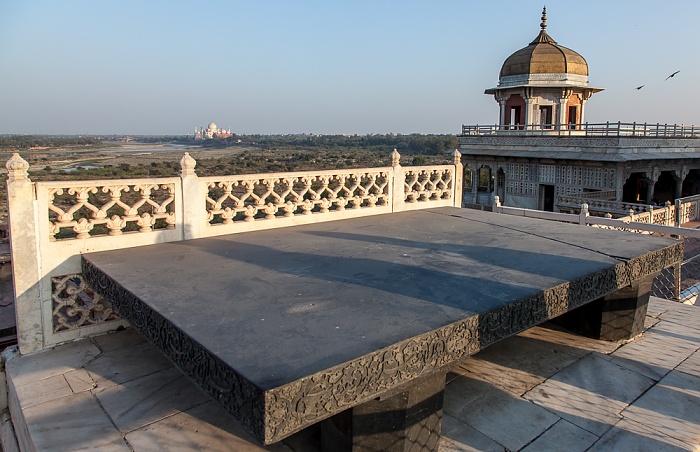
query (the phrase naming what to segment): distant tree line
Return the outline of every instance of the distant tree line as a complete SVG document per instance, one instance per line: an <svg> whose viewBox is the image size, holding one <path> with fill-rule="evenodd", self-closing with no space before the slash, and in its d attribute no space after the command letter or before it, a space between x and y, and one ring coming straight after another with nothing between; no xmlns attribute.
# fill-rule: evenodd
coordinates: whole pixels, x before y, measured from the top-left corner
<svg viewBox="0 0 700 452"><path fill-rule="evenodd" d="M90 146L99 145L102 141L95 137L63 136L33 135L4 135L0 137L0 149L28 149L34 147L51 147L74 146Z"/></svg>
<svg viewBox="0 0 700 452"><path fill-rule="evenodd" d="M373 135L235 135L225 139L204 141L202 146L211 147L222 147L239 145L256 147L267 150L283 149L296 150L312 150L316 149L329 150L344 150L361 149L388 152L395 148L404 153L431 155L437 155L455 149L457 145L457 138L453 135L433 135L411 134L407 135L393 134L377 134Z"/></svg>

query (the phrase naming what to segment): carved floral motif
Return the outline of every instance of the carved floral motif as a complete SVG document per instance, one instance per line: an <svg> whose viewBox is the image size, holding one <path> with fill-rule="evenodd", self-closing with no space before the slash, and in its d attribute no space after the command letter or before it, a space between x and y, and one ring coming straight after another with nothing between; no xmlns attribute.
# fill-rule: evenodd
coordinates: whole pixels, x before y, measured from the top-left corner
<svg viewBox="0 0 700 452"><path fill-rule="evenodd" d="M86 186L49 188L49 228L52 240L71 238L87 238L97 235L119 235L126 231L150 232L155 229L175 227L174 198L175 184L142 183L104 186Z"/></svg>
<svg viewBox="0 0 700 452"><path fill-rule="evenodd" d="M52 277L53 322L54 332L76 329L85 326L107 322L119 318L114 311L110 302L92 290L87 284L81 274L71 274L62 276Z"/></svg>
<svg viewBox="0 0 700 452"><path fill-rule="evenodd" d="M422 202L443 199L448 199L452 197L453 187L453 177L454 169L449 167L424 167L417 169L410 169L405 171L404 192L406 196L406 202Z"/></svg>
<svg viewBox="0 0 700 452"><path fill-rule="evenodd" d="M356 173L345 173L337 172L318 175L297 175L287 173L261 177L242 176L209 182L206 202L209 224L229 224L239 221L269 220L276 218L344 210L348 208L357 209L388 204L389 187L388 182L388 173L384 171L364 171Z"/></svg>

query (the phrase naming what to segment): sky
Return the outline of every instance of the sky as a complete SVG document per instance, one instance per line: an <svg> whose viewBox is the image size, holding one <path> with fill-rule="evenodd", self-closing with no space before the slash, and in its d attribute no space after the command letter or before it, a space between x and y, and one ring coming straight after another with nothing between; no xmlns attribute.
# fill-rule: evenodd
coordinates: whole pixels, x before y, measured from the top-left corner
<svg viewBox="0 0 700 452"><path fill-rule="evenodd" d="M462 124L494 124L498 121L499 105L483 91L496 85L503 60L538 36L543 1L523 0L497 2L461 0L401 1L379 0L272 0L148 1L0 0L0 134L188 134L212 121L239 134L315 133L320 134L433 133L460 134ZM584 2L559 0L547 2L548 32L559 44L579 52L588 62L590 86L606 88L586 102L587 122L618 122L700 124L700 39L698 35L699 0L591 0ZM681 70L674 78L664 80L670 73Z"/></svg>

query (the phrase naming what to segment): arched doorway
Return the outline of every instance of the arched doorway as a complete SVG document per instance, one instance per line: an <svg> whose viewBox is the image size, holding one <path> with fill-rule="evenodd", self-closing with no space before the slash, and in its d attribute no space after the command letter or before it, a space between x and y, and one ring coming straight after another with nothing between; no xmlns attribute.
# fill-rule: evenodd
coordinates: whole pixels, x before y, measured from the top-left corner
<svg viewBox="0 0 700 452"><path fill-rule="evenodd" d="M700 194L700 170L696 169L691 169L688 173L682 184L682 197L690 196Z"/></svg>
<svg viewBox="0 0 700 452"><path fill-rule="evenodd" d="M646 174L641 172L632 173L628 178L623 187L623 193L622 202L633 203L647 203L648 183L646 179Z"/></svg>
<svg viewBox="0 0 700 452"><path fill-rule="evenodd" d="M496 195L498 196L501 203L505 205L505 174L503 168L498 168L496 176Z"/></svg>
<svg viewBox="0 0 700 452"><path fill-rule="evenodd" d="M655 183L651 202L659 205L663 205L667 201L673 202L675 199L677 181L671 171L662 171L656 183Z"/></svg>

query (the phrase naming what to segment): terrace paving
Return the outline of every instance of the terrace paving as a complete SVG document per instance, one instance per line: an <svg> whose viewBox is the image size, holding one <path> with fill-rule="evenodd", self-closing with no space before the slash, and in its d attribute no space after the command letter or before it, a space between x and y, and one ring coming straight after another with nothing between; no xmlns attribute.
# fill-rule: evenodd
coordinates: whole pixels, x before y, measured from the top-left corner
<svg viewBox="0 0 700 452"><path fill-rule="evenodd" d="M583 338L546 323L498 343L473 356L447 376L440 451L652 450L659 451L700 450L700 308L652 298L649 305L645 334L630 343L618 344ZM10 406L16 437L25 450L67 450L88 449L150 451L161 450L255 451L260 450L311 452L320 451L319 429L313 427L265 448L242 429L241 425L181 374L162 354L131 329L85 340L26 357L11 357L6 364ZM9 422L3 422L3 450L10 452L16 445L8 431Z"/></svg>

